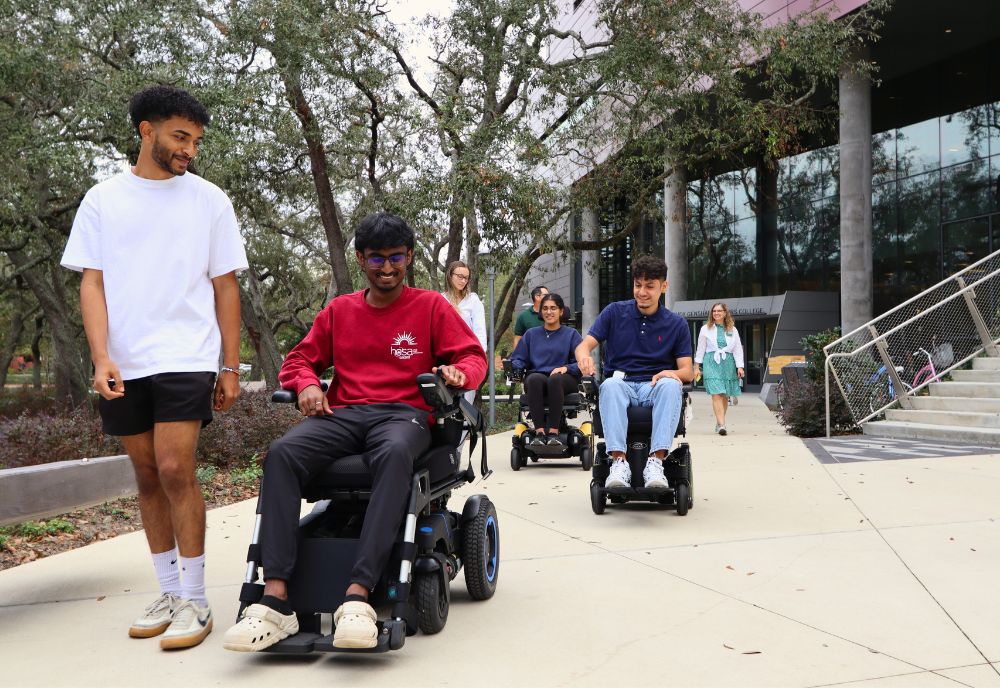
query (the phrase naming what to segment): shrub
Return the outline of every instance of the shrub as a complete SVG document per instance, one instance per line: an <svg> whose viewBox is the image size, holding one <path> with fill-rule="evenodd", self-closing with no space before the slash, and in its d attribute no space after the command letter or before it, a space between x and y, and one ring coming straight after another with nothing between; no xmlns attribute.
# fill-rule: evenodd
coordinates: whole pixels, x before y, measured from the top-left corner
<svg viewBox="0 0 1000 688"><path fill-rule="evenodd" d="M301 417L293 405L270 403L270 391L244 391L228 413L216 413L212 423L202 430L198 451L198 460L221 467L251 463L255 457L264 457L270 443L300 421Z"/></svg>
<svg viewBox="0 0 1000 688"><path fill-rule="evenodd" d="M99 416L89 403L76 408L54 412L50 410L36 414L26 411L13 418L0 419L0 468L8 468L84 458L119 454L123 452L117 439L103 434Z"/></svg>
<svg viewBox="0 0 1000 688"><path fill-rule="evenodd" d="M56 410L62 410L63 405L58 403L51 394L51 389L42 391L24 386L14 389L0 390L0 419L14 418L26 414L30 416L42 414L51 414Z"/></svg>
<svg viewBox="0 0 1000 688"><path fill-rule="evenodd" d="M783 385L783 405L778 414L778 420L790 434L800 437L813 437L825 435L826 427L824 372L825 357L823 347L840 337L839 327L802 338L801 342L806 354L806 367L804 380L788 379ZM831 387L831 432L838 434L857 432L857 428L844 400L836 388Z"/></svg>
<svg viewBox="0 0 1000 688"><path fill-rule="evenodd" d="M116 438L102 434L100 416L91 404L85 404L77 408L55 412L50 407L46 412L33 414L26 411L14 418L0 419L0 469L41 464L58 461L120 454L124 452ZM271 442L297 423L301 416L289 405L269 403L269 392L244 391L229 412L215 414L213 421L201 433L197 457L201 461L219 466L244 463L255 455L263 456Z"/></svg>
<svg viewBox="0 0 1000 688"><path fill-rule="evenodd" d="M255 486L260 482L263 474L263 470L261 466L257 455L255 454L249 461L247 466L233 470L230 477L232 483L236 485Z"/></svg>
<svg viewBox="0 0 1000 688"><path fill-rule="evenodd" d="M29 521L18 524L9 529L12 534L21 537L31 539L40 539L45 536L52 535L62 532L72 533L75 529L74 524L62 519L57 518L46 521Z"/></svg>

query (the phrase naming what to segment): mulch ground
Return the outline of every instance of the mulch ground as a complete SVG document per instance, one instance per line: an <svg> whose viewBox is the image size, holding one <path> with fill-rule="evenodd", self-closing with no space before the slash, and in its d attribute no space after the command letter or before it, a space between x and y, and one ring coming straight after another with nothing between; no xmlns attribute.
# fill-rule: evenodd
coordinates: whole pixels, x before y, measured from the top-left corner
<svg viewBox="0 0 1000 688"><path fill-rule="evenodd" d="M142 529L137 498L131 497L110 502L94 507L73 512L56 518L72 525L72 531L39 536L24 536L14 527L0 529L0 534L7 535L0 550L0 571L14 566ZM239 472L220 469L211 479L201 485L208 509L230 504L257 496L259 486L242 480Z"/></svg>

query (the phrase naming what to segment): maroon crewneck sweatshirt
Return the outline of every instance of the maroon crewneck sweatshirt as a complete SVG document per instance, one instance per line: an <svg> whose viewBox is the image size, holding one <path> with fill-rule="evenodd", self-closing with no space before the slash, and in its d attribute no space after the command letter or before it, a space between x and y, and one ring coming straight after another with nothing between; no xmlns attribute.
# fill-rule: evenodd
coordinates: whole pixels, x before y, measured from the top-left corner
<svg viewBox="0 0 1000 688"><path fill-rule="evenodd" d="M340 407L357 404L388 403L404 403L430 411L414 381L418 374L428 372L436 365L454 365L466 375L465 389L476 389L483 382L487 369L486 356L477 338L452 305L440 293L404 286L402 294L386 308L375 308L365 301L365 290L334 298L316 317L306 337L290 351L283 362L279 377L282 386L298 393L307 386L319 384L318 375L333 365L335 372L327 397L331 406Z"/></svg>

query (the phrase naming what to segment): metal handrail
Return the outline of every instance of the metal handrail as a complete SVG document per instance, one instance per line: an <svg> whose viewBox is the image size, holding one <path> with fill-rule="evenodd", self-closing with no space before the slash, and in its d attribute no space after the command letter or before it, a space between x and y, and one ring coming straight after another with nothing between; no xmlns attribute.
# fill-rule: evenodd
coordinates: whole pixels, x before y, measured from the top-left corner
<svg viewBox="0 0 1000 688"><path fill-rule="evenodd" d="M898 402L904 409L911 406L909 399L930 384L984 352L992 356L1000 355L1000 251L996 251L924 291L824 347L824 368L826 435L831 436L831 374L856 423L867 422ZM935 376L914 387L905 384L897 371L897 352L902 359L914 348L893 346L892 339L911 343L916 335L925 336L925 330L938 331L931 335L933 341L939 336L950 344L961 342L965 345L956 355L952 345L951 361L935 371ZM886 403L875 406L876 395L890 384L894 394L886 394ZM965 278L974 271L980 271L986 266L990 271L969 284ZM976 332L954 331L963 321ZM898 321L911 308L917 308L917 314ZM984 314L980 304L984 302L992 306ZM934 293L940 290L948 291L939 297ZM836 350L850 346L848 351ZM980 346L971 345L977 339Z"/></svg>

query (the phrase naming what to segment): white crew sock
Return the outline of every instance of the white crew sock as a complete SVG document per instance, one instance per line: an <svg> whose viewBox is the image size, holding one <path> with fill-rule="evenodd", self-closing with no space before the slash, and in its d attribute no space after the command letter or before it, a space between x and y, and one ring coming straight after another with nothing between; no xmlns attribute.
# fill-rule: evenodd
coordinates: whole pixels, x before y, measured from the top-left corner
<svg viewBox="0 0 1000 688"><path fill-rule="evenodd" d="M161 593L169 593L180 596L181 587L178 562L177 564L178 552L176 548L162 553L152 553L153 564L158 580Z"/></svg>
<svg viewBox="0 0 1000 688"><path fill-rule="evenodd" d="M179 557L181 581L181 598L192 600L202 605L207 604L205 593L204 573L205 565L205 554L190 558Z"/></svg>

